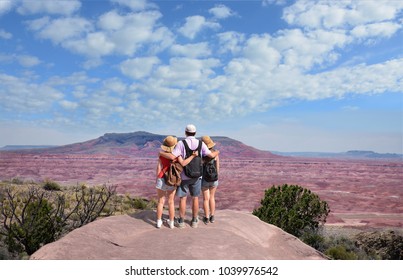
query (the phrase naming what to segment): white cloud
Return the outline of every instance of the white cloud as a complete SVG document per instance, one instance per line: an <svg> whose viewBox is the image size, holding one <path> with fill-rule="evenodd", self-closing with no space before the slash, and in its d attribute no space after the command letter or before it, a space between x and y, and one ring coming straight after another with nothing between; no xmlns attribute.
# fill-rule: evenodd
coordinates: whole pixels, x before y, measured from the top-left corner
<svg viewBox="0 0 403 280"><path fill-rule="evenodd" d="M202 43L191 44L181 45L177 45L179 44L172 45L170 50L173 55L178 56L183 56L195 58L203 57L207 57L208 56L212 53L207 42L200 42Z"/></svg>
<svg viewBox="0 0 403 280"><path fill-rule="evenodd" d="M271 46L271 37L268 35L264 35L262 36L253 36L247 40L246 44L243 50L243 54L245 58L255 65L263 66L266 71L269 71L277 67L280 63L281 55L278 50Z"/></svg>
<svg viewBox="0 0 403 280"><path fill-rule="evenodd" d="M154 4L147 1L149 0L112 0L112 2L122 5L122 6L126 6L130 8L134 11L138 11L147 9L148 8L154 8L158 7Z"/></svg>
<svg viewBox="0 0 403 280"><path fill-rule="evenodd" d="M69 110L73 110L77 109L79 105L78 104L78 103L66 100L63 100L58 103L65 109Z"/></svg>
<svg viewBox="0 0 403 280"><path fill-rule="evenodd" d="M268 6L272 4L277 5L285 5L287 2L287 0L262 0L262 6Z"/></svg>
<svg viewBox="0 0 403 280"><path fill-rule="evenodd" d="M235 15L235 14L231 9L224 5L220 4L221 5L216 5L215 7L210 9L209 12L210 13L216 18L219 19L224 19Z"/></svg>
<svg viewBox="0 0 403 280"><path fill-rule="evenodd" d="M352 36L359 39L370 37L377 37L378 39L382 38L386 38L390 37L398 31L401 27L401 25L396 23L388 22L379 22L381 23L376 23L364 25L356 26L351 32Z"/></svg>
<svg viewBox="0 0 403 280"><path fill-rule="evenodd" d="M120 79L116 78L111 78L104 81L103 84L106 90L122 95L126 93L127 89L128 88L126 84L123 83Z"/></svg>
<svg viewBox="0 0 403 280"><path fill-rule="evenodd" d="M37 57L26 55L18 55L20 56L16 56L16 58L19 63L20 64L25 67L32 67L37 65L41 63L41 62Z"/></svg>
<svg viewBox="0 0 403 280"><path fill-rule="evenodd" d="M117 53L128 55L133 55L142 45L157 42L164 39L164 37L157 38L153 36L154 29L156 26L157 22L160 18L162 16L160 12L156 11L147 11L149 12L135 13L122 16L120 17L124 24L121 28L107 33L108 38L115 44L115 49Z"/></svg>
<svg viewBox="0 0 403 280"><path fill-rule="evenodd" d="M10 11L13 7L15 3L15 1L11 0L4 0L0 1L0 17L3 13L4 14Z"/></svg>
<svg viewBox="0 0 403 280"><path fill-rule="evenodd" d="M45 17L30 21L28 23L29 28L37 32L39 37L45 39L50 39L53 43L58 44L82 37L85 34L93 30L93 25L87 20L82 18L74 17L59 18L53 20L48 17Z"/></svg>
<svg viewBox="0 0 403 280"><path fill-rule="evenodd" d="M278 33L277 36L272 38L271 41L272 46L280 52L282 56L282 61L287 67L298 68L305 70L309 70L315 66L334 62L337 57L336 48L341 48L351 41L343 32L319 30L313 30L305 33L299 29L292 29L290 30L284 30Z"/></svg>
<svg viewBox="0 0 403 280"><path fill-rule="evenodd" d="M313 28L334 29L339 28L346 29L360 25L393 20L400 13L403 8L403 2L399 1L363 1L357 0L335 1L301 1L296 2L291 6L285 8L283 18L287 23L300 26L304 28Z"/></svg>
<svg viewBox="0 0 403 280"><path fill-rule="evenodd" d="M219 61L215 59L198 59L181 57L179 58L171 58L169 65L165 65L159 66L155 73L153 77L162 82L165 86L172 87L178 87L185 88L191 86L199 86L208 83L208 78L215 73L214 72L213 68L219 66Z"/></svg>
<svg viewBox="0 0 403 280"><path fill-rule="evenodd" d="M117 11L110 11L100 16L98 20L98 25L101 29L110 31L117 30L121 29L125 24L125 17L120 15L119 15Z"/></svg>
<svg viewBox="0 0 403 280"><path fill-rule="evenodd" d="M115 54L132 55L140 48L145 45L149 46L150 51L160 51L168 47L172 42L172 33L166 28L158 26L157 22L161 16L160 12L156 11L150 11L121 15L116 11L111 11L100 16L96 24L93 23L86 19L77 17L68 17L53 19L46 17L30 21L28 23L29 28L37 33L40 38L48 39L57 44L58 44L71 51L85 56L91 59L85 64L88 68L99 65L100 61L96 59L103 56Z"/></svg>
<svg viewBox="0 0 403 280"><path fill-rule="evenodd" d="M59 91L45 84L40 84L32 82L26 79L4 74L0 74L0 83L2 86L0 89L0 103L3 109L7 111L15 111L29 114L32 113L40 113L49 110L52 106L53 103L63 98L63 94Z"/></svg>
<svg viewBox="0 0 403 280"><path fill-rule="evenodd" d="M134 79L140 79L149 76L154 67L160 63L159 59L157 57L153 56L154 57L143 57L139 58L129 59L121 63L120 68L121 72L127 76L128 76Z"/></svg>
<svg viewBox="0 0 403 280"><path fill-rule="evenodd" d="M243 42L245 41L245 34L240 33L236 32L233 32L229 31L231 32L227 32L219 33L217 36L219 41L220 49L217 51L220 53L224 53L229 52L233 54L236 54L241 50Z"/></svg>
<svg viewBox="0 0 403 280"><path fill-rule="evenodd" d="M197 15L195 16L187 17L184 25L180 27L178 31L184 36L189 38L190 39L194 39L199 32L206 28L217 29L221 26L219 24L214 22L208 21L202 16Z"/></svg>
<svg viewBox="0 0 403 280"><path fill-rule="evenodd" d="M22 0L20 6L16 9L19 13L24 15L42 13L69 15L79 10L81 6L81 2L77 0L61 1L42 1Z"/></svg>
<svg viewBox="0 0 403 280"><path fill-rule="evenodd" d="M63 46L68 49L79 54L82 54L86 56L93 57L98 57L106 55L112 54L116 46L114 43L109 40L105 33L101 32L95 32L87 34L86 38L74 40L70 40L63 43Z"/></svg>
<svg viewBox="0 0 403 280"><path fill-rule="evenodd" d="M12 38L12 34L2 29L0 29L0 38L5 39L7 40Z"/></svg>

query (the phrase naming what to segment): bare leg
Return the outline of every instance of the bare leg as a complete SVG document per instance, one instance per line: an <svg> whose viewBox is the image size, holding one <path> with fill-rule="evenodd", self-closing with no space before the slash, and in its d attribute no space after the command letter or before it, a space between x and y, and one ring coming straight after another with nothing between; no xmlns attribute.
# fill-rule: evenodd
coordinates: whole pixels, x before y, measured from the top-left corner
<svg viewBox="0 0 403 280"><path fill-rule="evenodd" d="M158 204L157 205L157 220L158 220L162 219L163 207L164 207L165 199L165 191L163 191L159 189L157 189Z"/></svg>
<svg viewBox="0 0 403 280"><path fill-rule="evenodd" d="M179 211L180 217L184 219L185 218L186 206L186 201L187 197L185 195L184 197L180 197Z"/></svg>
<svg viewBox="0 0 403 280"><path fill-rule="evenodd" d="M169 215L169 219L170 221L174 221L175 214L175 210L174 201L176 190L173 190L168 192L168 203Z"/></svg>
<svg viewBox="0 0 403 280"><path fill-rule="evenodd" d="M197 195L196 197L192 197L192 215L194 218L198 216L199 205L199 201Z"/></svg>
<svg viewBox="0 0 403 280"><path fill-rule="evenodd" d="M209 190L210 195L209 204L210 208L211 216L215 215L215 196L216 190L217 188L215 187L209 188L210 192Z"/></svg>
<svg viewBox="0 0 403 280"><path fill-rule="evenodd" d="M203 192L203 206L205 217L209 218L210 214L210 208L209 204L210 196L210 192L208 188L206 188L202 190Z"/></svg>

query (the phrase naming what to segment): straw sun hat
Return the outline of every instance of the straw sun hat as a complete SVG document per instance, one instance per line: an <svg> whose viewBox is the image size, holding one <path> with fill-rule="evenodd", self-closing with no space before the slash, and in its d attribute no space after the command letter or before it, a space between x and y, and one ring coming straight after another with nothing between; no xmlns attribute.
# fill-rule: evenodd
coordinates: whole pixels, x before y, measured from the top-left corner
<svg viewBox="0 0 403 280"><path fill-rule="evenodd" d="M202 139L202 141L206 144L209 149L215 146L216 145L209 136L203 136Z"/></svg>
<svg viewBox="0 0 403 280"><path fill-rule="evenodd" d="M177 143L177 138L173 136L168 136L163 140L163 144L161 145L161 149L167 152L172 152L174 148Z"/></svg>

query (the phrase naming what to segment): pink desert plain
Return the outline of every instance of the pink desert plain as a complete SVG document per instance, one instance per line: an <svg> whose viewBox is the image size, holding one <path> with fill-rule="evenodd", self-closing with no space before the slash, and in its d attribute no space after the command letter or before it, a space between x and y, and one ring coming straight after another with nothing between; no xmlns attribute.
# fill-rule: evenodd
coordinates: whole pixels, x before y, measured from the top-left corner
<svg viewBox="0 0 403 280"><path fill-rule="evenodd" d="M265 189L274 185L295 184L308 188L328 202L331 210L326 225L353 226L363 228L379 228L388 227L403 228L403 161L399 159L318 158L310 158L283 156L276 155L267 151L261 151L230 138L212 136L221 152L220 157L221 169L219 190L217 194L217 209L226 209L251 211L259 205ZM165 136L142 132L120 134L112 133L86 142L51 148L11 151L0 151L0 180L8 180L14 178L39 181L49 179L64 185L75 185L83 182L88 185L107 184L116 184L118 193L144 197L150 199L155 197L155 174L157 154L162 140Z"/></svg>

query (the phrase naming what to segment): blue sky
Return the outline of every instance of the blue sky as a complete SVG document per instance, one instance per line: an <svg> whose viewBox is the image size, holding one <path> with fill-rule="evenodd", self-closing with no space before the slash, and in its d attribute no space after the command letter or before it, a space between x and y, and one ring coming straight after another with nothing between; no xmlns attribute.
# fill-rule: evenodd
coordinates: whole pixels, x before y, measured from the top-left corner
<svg viewBox="0 0 403 280"><path fill-rule="evenodd" d="M260 149L287 152L293 151L340 152L357 149L391 153L403 153L403 1L390 0L306 1L269 0L255 1L172 1L118 0L102 1L56 0L52 1L0 0L0 145L61 145L89 140L110 132L130 132L142 130L154 133L182 136L186 124L193 123L198 127L198 135L228 136Z"/></svg>

